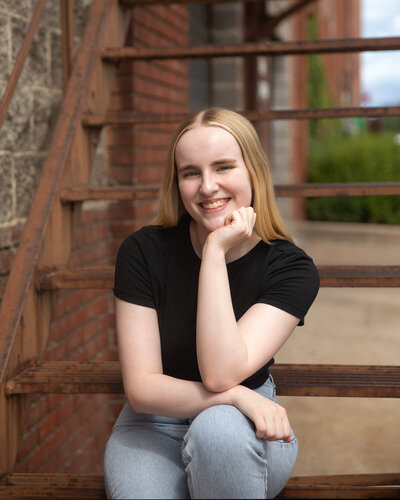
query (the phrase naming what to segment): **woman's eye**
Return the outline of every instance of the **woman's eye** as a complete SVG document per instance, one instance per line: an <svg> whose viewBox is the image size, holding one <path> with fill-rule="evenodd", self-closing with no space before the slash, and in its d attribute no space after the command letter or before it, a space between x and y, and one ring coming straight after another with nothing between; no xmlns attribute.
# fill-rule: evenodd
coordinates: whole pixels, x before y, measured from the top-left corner
<svg viewBox="0 0 400 500"><path fill-rule="evenodd" d="M183 173L183 177L186 178L192 177L198 175L198 172L194 171L187 171Z"/></svg>
<svg viewBox="0 0 400 500"><path fill-rule="evenodd" d="M223 171L228 170L234 167L230 166L231 165L225 165L227 166L222 166L218 168L219 171Z"/></svg>

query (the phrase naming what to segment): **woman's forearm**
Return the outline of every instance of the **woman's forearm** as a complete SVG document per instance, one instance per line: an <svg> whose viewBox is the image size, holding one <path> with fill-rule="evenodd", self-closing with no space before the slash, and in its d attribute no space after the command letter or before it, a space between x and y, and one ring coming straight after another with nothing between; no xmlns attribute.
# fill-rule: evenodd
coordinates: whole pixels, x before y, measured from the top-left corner
<svg viewBox="0 0 400 500"><path fill-rule="evenodd" d="M238 367L242 367L246 364L247 356L246 346L240 335L233 309L224 252L219 247L206 243L204 247L199 279L196 334L197 342L197 354L200 371L203 381L207 387L213 390L222 390L241 381L240 379L235 379L234 375ZM225 381L228 375L229 381Z"/></svg>
<svg viewBox="0 0 400 500"><path fill-rule="evenodd" d="M279 439L290 440L290 425L284 408L274 402L252 390L240 385L219 393L208 391L202 383L178 379L161 374L147 374L137 381L137 387L133 386L127 392L128 401L133 410L139 413L147 413L176 418L193 418L203 411L210 407L222 404L228 404L234 406L254 423L256 434L258 438L273 440Z"/></svg>
<svg viewBox="0 0 400 500"><path fill-rule="evenodd" d="M125 390L128 401L133 410L139 413L144 413L155 414L177 418L190 418L194 417L202 411L212 406L223 404L233 404L235 392L235 388L219 393L210 391L206 389L203 383L179 379L162 374L145 374L139 378L129 381L126 385Z"/></svg>

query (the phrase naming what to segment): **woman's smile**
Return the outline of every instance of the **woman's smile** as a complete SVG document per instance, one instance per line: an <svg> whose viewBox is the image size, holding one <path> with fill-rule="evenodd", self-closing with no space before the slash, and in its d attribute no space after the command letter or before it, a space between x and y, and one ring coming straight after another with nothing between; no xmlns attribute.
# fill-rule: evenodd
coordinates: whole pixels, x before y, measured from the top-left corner
<svg viewBox="0 0 400 500"><path fill-rule="evenodd" d="M210 213L218 212L222 210L226 207L230 200L230 198L221 198L219 199L206 200L204 201L199 203L199 205L203 210L203 211L207 213L212 212Z"/></svg>

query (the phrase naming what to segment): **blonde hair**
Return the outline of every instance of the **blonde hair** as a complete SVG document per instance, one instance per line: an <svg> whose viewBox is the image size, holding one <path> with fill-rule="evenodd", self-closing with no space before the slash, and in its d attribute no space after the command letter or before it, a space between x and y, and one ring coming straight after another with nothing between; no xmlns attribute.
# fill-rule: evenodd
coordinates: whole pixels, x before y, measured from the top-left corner
<svg viewBox="0 0 400 500"><path fill-rule="evenodd" d="M256 233L267 243L275 239L283 239L292 241L277 207L271 174L267 159L263 150L257 134L254 128L248 120L238 113L222 108L213 107L191 115L179 125L171 141L168 153L166 170L160 193L159 212L153 224L171 227L176 226L179 220L186 212L181 199L178 186L175 159L175 151L177 143L184 133L198 126L214 126L223 128L234 136L240 147L251 178L253 189L253 206L257 216L255 226Z"/></svg>

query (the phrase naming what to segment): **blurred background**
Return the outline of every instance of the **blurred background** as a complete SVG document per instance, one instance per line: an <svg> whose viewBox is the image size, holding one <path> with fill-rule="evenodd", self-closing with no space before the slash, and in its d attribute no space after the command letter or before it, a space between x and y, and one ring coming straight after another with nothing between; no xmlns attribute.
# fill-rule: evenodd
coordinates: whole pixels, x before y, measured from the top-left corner
<svg viewBox="0 0 400 500"><path fill-rule="evenodd" d="M400 106L400 52L334 53L330 54L199 58L187 60L120 60L109 104L109 112L127 117L137 114L188 113L214 104L240 111L268 112L298 109ZM175 47L329 39L389 37L400 35L400 3L396 0L267 0L261 1L135 6L125 45L135 47ZM64 60L70 58L71 67L80 45L93 1L89 0L67 0L73 12L69 55L65 56L60 22L62 1L49 0L0 134L0 300L4 292L41 174L69 77ZM269 158L275 185L336 182L400 181L400 116L373 118L358 116L345 118L256 120L254 124ZM400 462L399 402L393 399L313 398L283 397L301 446L295 473L302 475L336 473L393 472ZM305 326L297 330L275 360L284 363L398 364L399 340L399 289L323 288L307 317ZM297 242L320 264L400 264L400 196L338 196L323 198L279 198L279 207ZM16 472L101 472L104 445L123 400L118 396L92 395L36 395L31 402L18 453ZM107 124L92 137L96 150L90 181L92 187L153 185L162 179L167 146L175 123ZM111 291L60 291L43 359L104 361L117 359ZM75 232L69 266L112 265L122 239L154 217L157 199L128 201L85 201L74 207ZM0 0L0 92L4 91L36 3L32 0Z"/></svg>

